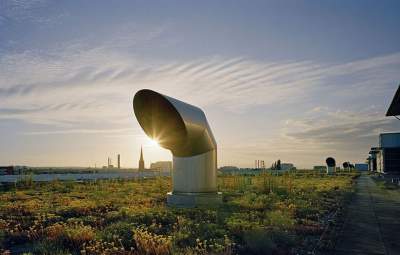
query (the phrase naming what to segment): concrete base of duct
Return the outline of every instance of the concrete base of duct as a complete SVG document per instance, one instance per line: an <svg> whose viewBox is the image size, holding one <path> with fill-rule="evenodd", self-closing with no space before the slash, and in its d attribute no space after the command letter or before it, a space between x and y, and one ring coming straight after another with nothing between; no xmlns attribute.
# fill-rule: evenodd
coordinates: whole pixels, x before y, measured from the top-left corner
<svg viewBox="0 0 400 255"><path fill-rule="evenodd" d="M222 194L221 192L215 193L176 193L171 192L167 193L167 203L169 206L178 207L184 207L188 208L195 207L213 207L222 204Z"/></svg>

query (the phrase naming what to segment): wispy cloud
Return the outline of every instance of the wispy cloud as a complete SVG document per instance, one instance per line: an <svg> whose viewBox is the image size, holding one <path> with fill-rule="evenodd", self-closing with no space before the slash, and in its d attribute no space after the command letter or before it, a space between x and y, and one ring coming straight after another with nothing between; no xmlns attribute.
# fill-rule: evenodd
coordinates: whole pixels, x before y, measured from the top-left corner
<svg viewBox="0 0 400 255"><path fill-rule="evenodd" d="M400 128L400 122L396 119L384 117L380 113L364 112L357 112L326 109L312 112L308 117L304 115L302 120L289 121L286 123L285 134L288 137L300 143L311 143L320 145L325 150L331 149L341 154L343 153L356 152L362 153L361 148L367 150L369 147L378 145L378 135L383 132L398 131Z"/></svg>
<svg viewBox="0 0 400 255"><path fill-rule="evenodd" d="M77 53L66 50L53 56L42 56L35 52L27 52L6 56L0 60L1 75L0 82L0 96L2 100L0 107L17 107L22 100L25 106L36 104L62 104L69 105L78 103L87 105L88 101L96 99L105 107L113 110L105 110L104 114L115 112L115 107L121 107L120 99L130 101L135 91L145 87L155 89L187 100L202 106L215 104L234 111L242 111L253 106L275 104L283 100L293 102L300 101L311 95L314 90L325 89L333 93L345 93L356 90L363 90L372 95L379 89L370 87L370 83L382 84L379 88L395 82L397 75L392 71L400 66L400 53L347 63L331 65L324 63L315 63L311 61L264 62L243 58L227 59L220 57L211 57L183 62L171 62L137 59L100 48L94 48L91 50ZM335 79L342 79L347 76L358 82L333 85ZM83 108L88 111L97 111L99 106L93 103L92 107L77 107L77 114L84 114ZM372 69L381 74L374 78L367 75ZM62 110L62 107L53 107L54 111ZM64 115L58 114L59 119Z"/></svg>
<svg viewBox="0 0 400 255"><path fill-rule="evenodd" d="M50 135L71 134L121 134L125 136L129 136L129 132L130 133L137 131L137 130L130 128L131 129L128 128L124 129L75 129L59 130L45 131L25 132L21 134L26 135L31 135L29 136L36 135Z"/></svg>
<svg viewBox="0 0 400 255"><path fill-rule="evenodd" d="M41 24L53 24L64 17L68 15L66 12L47 13L46 17L39 14L52 2L47 0L2 0L0 3L0 25L5 24L9 22L21 22L28 21Z"/></svg>
<svg viewBox="0 0 400 255"><path fill-rule="evenodd" d="M279 127L269 131L272 135L261 139L230 141L222 140L220 159L233 158L241 162L250 162L257 156L272 160L289 158L295 163L309 162L321 158L321 151L345 157L349 155L360 158L366 153L358 148L372 146L376 141L376 133L397 128L396 122L382 118L382 109L365 108L362 112L345 106L343 102L372 97L384 90L393 90L397 83L400 64L400 53L341 63L324 63L313 61L263 61L240 56L229 58L218 56L203 57L190 60L170 60L140 57L125 49L139 48L160 37L168 27L155 27L147 32L127 26L136 32L132 37L105 41L94 45L90 44L91 39L67 43L57 48L44 52L33 50L7 54L0 57L0 118L15 119L37 124L46 124L49 129L23 133L32 136L79 134L95 134L113 138L132 136L143 136L142 131L130 129L137 126L132 111L132 99L135 92L142 88L149 88L204 107L218 106L233 114L251 112L252 107L287 106L300 106L311 100L317 105L308 112L294 109L293 114L298 116L289 119ZM330 95L341 102L342 107L330 108L318 96Z"/></svg>
<svg viewBox="0 0 400 255"><path fill-rule="evenodd" d="M361 162L366 158L370 147L378 146L378 134L385 132L398 132L400 129L400 121L393 118L384 117L381 112L376 111L375 107L366 108L359 111L353 110L343 110L322 106L318 106L300 114L285 121L277 132L267 128L265 135L255 135L254 137L247 135L245 139L238 134L237 139L224 141L220 148L223 152L223 160L227 159L228 164L240 164L240 162L251 162L256 158L264 159L267 163L280 159L285 162L289 161L296 164L299 167L310 167L309 161L315 164L324 164L324 161L327 156L333 156L340 162L344 161ZM270 131L274 134L269 135Z"/></svg>
<svg viewBox="0 0 400 255"><path fill-rule="evenodd" d="M357 35L345 42L339 39L343 32L323 39L327 24L323 24L314 31L292 31L295 20L282 19L284 27L278 30L253 23L254 20L264 20L263 16L240 24L229 18L229 13L216 10L207 20L197 16L189 17L191 10L179 6L160 15L156 12L144 16L141 7L151 10L156 7L134 4L111 6L106 3L66 4L44 0L0 0L0 128L4 137L12 143L17 139L20 147L27 140L49 152L48 148L69 146L75 148L74 136L94 150L116 150L131 153L136 145L145 141L145 136L135 119L132 109L132 100L136 90L149 88L199 106L205 110L215 131L220 150L219 159L223 161L239 160L231 163L243 165L257 157L272 161L278 158L296 163L315 162L327 153L356 158L364 157L365 149L375 144L379 132L396 130L400 127L395 120L384 118L384 111L399 82L400 55L395 45L390 43L381 47L361 47L353 54L349 49L357 47L361 39L371 35L393 34L392 22L383 22L367 33L352 26ZM315 48L306 44L305 38L317 38ZM289 34L298 40L287 44ZM215 27L208 27L217 20L221 22ZM387 54L374 56L375 52L385 52ZM117 15L103 17L111 11ZM314 20L304 19L305 25ZM335 42L342 44L333 49ZM4 143L3 148L8 149L8 143ZM290 50L294 44L297 50Z"/></svg>

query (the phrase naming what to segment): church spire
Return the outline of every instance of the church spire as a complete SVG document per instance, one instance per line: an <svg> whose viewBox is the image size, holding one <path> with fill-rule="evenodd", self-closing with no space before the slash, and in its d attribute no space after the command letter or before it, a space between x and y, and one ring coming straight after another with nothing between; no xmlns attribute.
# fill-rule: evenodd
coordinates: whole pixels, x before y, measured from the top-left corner
<svg viewBox="0 0 400 255"><path fill-rule="evenodd" d="M142 145L141 148L139 163L139 167L138 170L141 171L145 170L143 155Z"/></svg>

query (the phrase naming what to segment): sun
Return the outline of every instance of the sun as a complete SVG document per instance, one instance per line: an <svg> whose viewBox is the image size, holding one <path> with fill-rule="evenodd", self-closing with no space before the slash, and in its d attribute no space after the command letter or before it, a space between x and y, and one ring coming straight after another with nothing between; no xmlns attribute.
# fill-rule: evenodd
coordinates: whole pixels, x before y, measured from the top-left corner
<svg viewBox="0 0 400 255"><path fill-rule="evenodd" d="M142 142L141 142L144 147L155 149L159 149L163 147L160 146L160 140L156 138L152 138L149 136L142 136L141 138L143 139Z"/></svg>
<svg viewBox="0 0 400 255"><path fill-rule="evenodd" d="M155 147L160 147L160 146L157 140L153 139L150 139L149 144L150 146Z"/></svg>

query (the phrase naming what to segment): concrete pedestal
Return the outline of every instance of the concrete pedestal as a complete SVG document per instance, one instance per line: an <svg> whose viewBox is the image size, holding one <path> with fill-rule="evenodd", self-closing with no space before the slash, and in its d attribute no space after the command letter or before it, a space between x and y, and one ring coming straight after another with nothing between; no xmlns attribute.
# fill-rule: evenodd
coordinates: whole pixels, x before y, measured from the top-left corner
<svg viewBox="0 0 400 255"><path fill-rule="evenodd" d="M167 203L169 206L178 207L211 207L220 205L222 202L222 194L221 192L215 193L176 193L171 192L167 193Z"/></svg>

